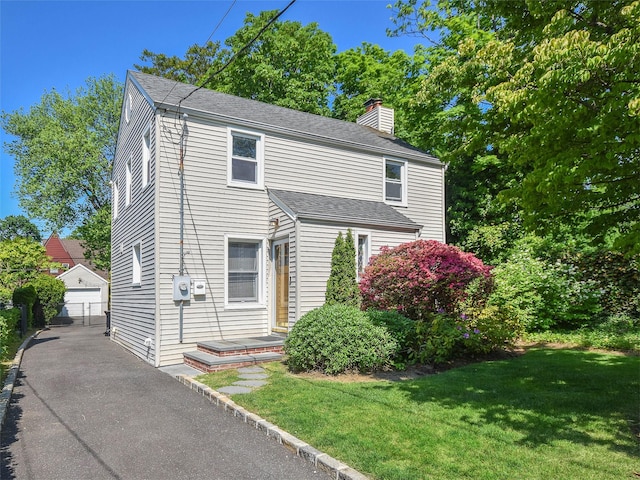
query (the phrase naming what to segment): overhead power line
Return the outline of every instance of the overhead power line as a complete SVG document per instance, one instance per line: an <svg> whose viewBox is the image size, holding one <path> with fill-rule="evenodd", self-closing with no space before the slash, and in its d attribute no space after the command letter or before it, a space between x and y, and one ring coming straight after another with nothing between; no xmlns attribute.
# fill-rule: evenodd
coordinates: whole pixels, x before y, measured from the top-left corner
<svg viewBox="0 0 640 480"><path fill-rule="evenodd" d="M236 53L219 69L207 77L200 85L179 101L178 105L179 105L193 94L201 89L213 79L213 78L221 73L237 58L246 52L261 36L269 27L293 5L298 0L291 0L289 4L270 19L268 23L264 25L256 35Z"/></svg>

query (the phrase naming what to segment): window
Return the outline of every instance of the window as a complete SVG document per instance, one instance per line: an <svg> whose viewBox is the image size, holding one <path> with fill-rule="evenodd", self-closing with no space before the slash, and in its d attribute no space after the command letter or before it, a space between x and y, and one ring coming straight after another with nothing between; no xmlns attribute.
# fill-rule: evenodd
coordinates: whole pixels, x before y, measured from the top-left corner
<svg viewBox="0 0 640 480"><path fill-rule="evenodd" d="M113 184L112 200L113 208L113 219L117 218L118 214L119 191L119 185L118 180L115 180Z"/></svg>
<svg viewBox="0 0 640 480"><path fill-rule="evenodd" d="M130 157L126 165L125 189L125 205L129 205L131 203L132 193L132 160Z"/></svg>
<svg viewBox="0 0 640 480"><path fill-rule="evenodd" d="M356 236L356 259L357 275L358 281L365 269L368 264L370 256L369 235L365 234L357 233Z"/></svg>
<svg viewBox="0 0 640 480"><path fill-rule="evenodd" d="M132 109L132 104L133 102L131 94L129 94L125 101L125 119L127 124L130 122Z"/></svg>
<svg viewBox="0 0 640 480"><path fill-rule="evenodd" d="M384 197L386 202L406 206L407 200L407 165L405 161L398 161L385 159Z"/></svg>
<svg viewBox="0 0 640 480"><path fill-rule="evenodd" d="M141 283L142 266L141 263L141 243L139 242L134 244L132 250L132 285L140 285Z"/></svg>
<svg viewBox="0 0 640 480"><path fill-rule="evenodd" d="M150 179L150 158L151 134L151 130L149 126L145 132L143 136L142 149L142 187L144 188L148 183Z"/></svg>
<svg viewBox="0 0 640 480"><path fill-rule="evenodd" d="M263 188L263 137L264 136L229 130L229 137L228 185L237 186L252 188Z"/></svg>
<svg viewBox="0 0 640 480"><path fill-rule="evenodd" d="M262 274L264 270L263 261L263 240L231 239L227 238L227 304L236 306L262 304L263 285Z"/></svg>

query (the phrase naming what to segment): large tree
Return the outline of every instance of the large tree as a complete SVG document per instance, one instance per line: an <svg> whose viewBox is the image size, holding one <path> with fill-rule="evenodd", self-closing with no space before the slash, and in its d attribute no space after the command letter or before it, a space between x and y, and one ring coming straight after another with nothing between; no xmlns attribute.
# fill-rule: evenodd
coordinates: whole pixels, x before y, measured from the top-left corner
<svg viewBox="0 0 640 480"><path fill-rule="evenodd" d="M243 97L317 114L329 114L329 98L332 92L335 67L334 57L336 48L330 35L319 29L316 23L305 25L295 21L275 21L247 48L250 43L277 13L277 11L263 11L257 15L247 13L242 27L225 41L225 48L220 48L219 44L208 42L205 47L191 46L187 51L184 58L170 57L145 50L141 58L152 65L135 65L142 71Z"/></svg>
<svg viewBox="0 0 640 480"><path fill-rule="evenodd" d="M117 136L122 98L122 86L113 75L96 78L88 78L85 87L64 95L55 90L45 93L40 102L26 111L3 112L1 119L3 129L14 138L4 144L7 153L15 159L16 191L22 208L33 218L42 219L51 230L94 225L96 213L109 209L111 193L109 183ZM95 250L107 250L108 246L103 237L102 243L91 246ZM100 220L107 225L100 225L99 229L108 228L110 220L103 215Z"/></svg>
<svg viewBox="0 0 640 480"><path fill-rule="evenodd" d="M36 225L35 225L28 219L22 215L10 215L0 220L0 241L7 240L12 240L18 238L27 238L39 242L42 240L41 235Z"/></svg>
<svg viewBox="0 0 640 480"><path fill-rule="evenodd" d="M440 0L435 8L429 3L411 0L396 2L397 34L424 34L437 30L441 32L440 40L427 48L427 73L415 105L425 110L424 135L427 142L441 145L442 155L452 166L452 171L475 176L462 187L467 198L480 200L477 204L492 215L483 221L499 225L510 218L517 223L521 216L529 228L547 235L557 225L571 225L577 231L586 232L600 245L606 245L605 239L615 238L618 246L629 251L640 250L638 215L640 204L640 185L638 175L640 82L634 77L640 69L640 3L628 1L613 2L591 1L517 2L457 0ZM498 191L506 202L506 211L494 201ZM472 221L482 221L482 211L477 211Z"/></svg>
<svg viewBox="0 0 640 480"><path fill-rule="evenodd" d="M354 122L363 112L363 103L372 98L381 98L384 105L395 109L395 135L414 144L419 140L414 134L416 125L409 116L410 110L409 105L418 88L421 70L424 66L424 59L419 53L414 57L401 50L390 52L370 43L364 43L360 46L340 53L336 55L336 95L332 105L334 117Z"/></svg>
<svg viewBox="0 0 640 480"><path fill-rule="evenodd" d="M134 67L141 72L163 77L177 81L194 85L199 85L206 77L207 72L214 66L222 67L220 47L220 43L208 41L203 47L196 44L189 47L186 52L184 58L176 56L170 56L160 53L154 53L147 49L143 50L140 59L144 62L150 62L150 65L146 64L134 64Z"/></svg>

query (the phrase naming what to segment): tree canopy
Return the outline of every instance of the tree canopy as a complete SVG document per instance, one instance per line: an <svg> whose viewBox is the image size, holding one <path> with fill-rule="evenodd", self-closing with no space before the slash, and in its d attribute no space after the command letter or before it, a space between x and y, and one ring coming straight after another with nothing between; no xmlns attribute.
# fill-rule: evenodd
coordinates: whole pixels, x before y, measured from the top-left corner
<svg viewBox="0 0 640 480"><path fill-rule="evenodd" d="M37 226L32 223L32 222L22 215L10 215L0 220L0 241L7 240L12 240L18 238L27 238L37 242L42 240L40 232Z"/></svg>
<svg viewBox="0 0 640 480"><path fill-rule="evenodd" d="M221 48L219 43L208 42L204 47L190 46L184 58L170 57L145 50L140 59L144 61L150 61L152 65L136 65L141 71L213 89L230 94L317 114L328 114L335 70L334 57L336 48L329 34L319 29L316 23L305 25L295 21L276 21L247 49L241 55L237 55L275 15L278 11L263 11L256 15L247 13L242 27L225 41L225 48ZM222 71L222 66L228 63L227 67Z"/></svg>
<svg viewBox="0 0 640 480"><path fill-rule="evenodd" d="M31 239L25 238L15 238L17 239L0 241L0 302L8 302L11 298L13 290L26 284L26 283L35 279L40 275L42 270L46 270L55 265L47 255L44 247L39 243Z"/></svg>
<svg viewBox="0 0 640 480"><path fill-rule="evenodd" d="M33 105L26 113L23 109L12 112L3 112L1 118L2 128L15 138L4 143L5 151L15 159L16 191L22 208L32 218L42 219L49 228L55 231L82 226L86 229L95 224L95 214L105 209L110 210L111 192L109 182L117 138L122 100L122 86L113 75L96 78L88 78L85 87L64 95L55 90L45 93L38 104ZM102 235L101 243L90 245L96 251L108 251L109 236ZM110 227L109 217L101 216L102 221L107 223L98 227L102 230Z"/></svg>
<svg viewBox="0 0 640 480"><path fill-rule="evenodd" d="M640 142L640 83L635 76L640 67L640 3L636 1L524 2L441 0L434 9L430 2L396 1L396 34L425 34L440 30L440 41L425 48L426 70L414 107L424 113L423 138L425 145L433 145L454 170L475 174L475 180L467 183L466 198L480 199L481 210L472 215L471 223L500 225L503 221L524 221L525 226L544 235L565 224L591 237L598 245L613 244L628 251L640 252L640 227L637 219L640 206L639 160ZM494 200L499 192L502 206Z"/></svg>

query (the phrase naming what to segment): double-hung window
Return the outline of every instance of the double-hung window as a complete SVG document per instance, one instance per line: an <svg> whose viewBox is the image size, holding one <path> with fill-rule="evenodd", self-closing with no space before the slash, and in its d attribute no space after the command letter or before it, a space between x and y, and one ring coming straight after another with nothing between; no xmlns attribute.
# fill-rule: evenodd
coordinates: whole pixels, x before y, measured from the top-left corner
<svg viewBox="0 0 640 480"><path fill-rule="evenodd" d="M384 198L387 203L403 206L407 205L407 161L384 159Z"/></svg>
<svg viewBox="0 0 640 480"><path fill-rule="evenodd" d="M129 158L126 165L125 188L125 205L127 206L131 203L132 199L132 158Z"/></svg>
<svg viewBox="0 0 640 480"><path fill-rule="evenodd" d="M119 182L116 178L113 183L112 201L113 209L113 217L115 220L118 216L119 194Z"/></svg>
<svg viewBox="0 0 640 480"><path fill-rule="evenodd" d="M259 239L243 239L227 238L227 306L248 306L261 304L263 296L263 273L264 269L263 240Z"/></svg>
<svg viewBox="0 0 640 480"><path fill-rule="evenodd" d="M238 131L230 129L228 137L229 146L228 165L228 184L232 186L236 186L248 188L263 188L263 167L264 135Z"/></svg>
<svg viewBox="0 0 640 480"><path fill-rule="evenodd" d="M151 142L151 129L152 128L148 127L143 135L142 148L142 188L146 187L150 179Z"/></svg>

